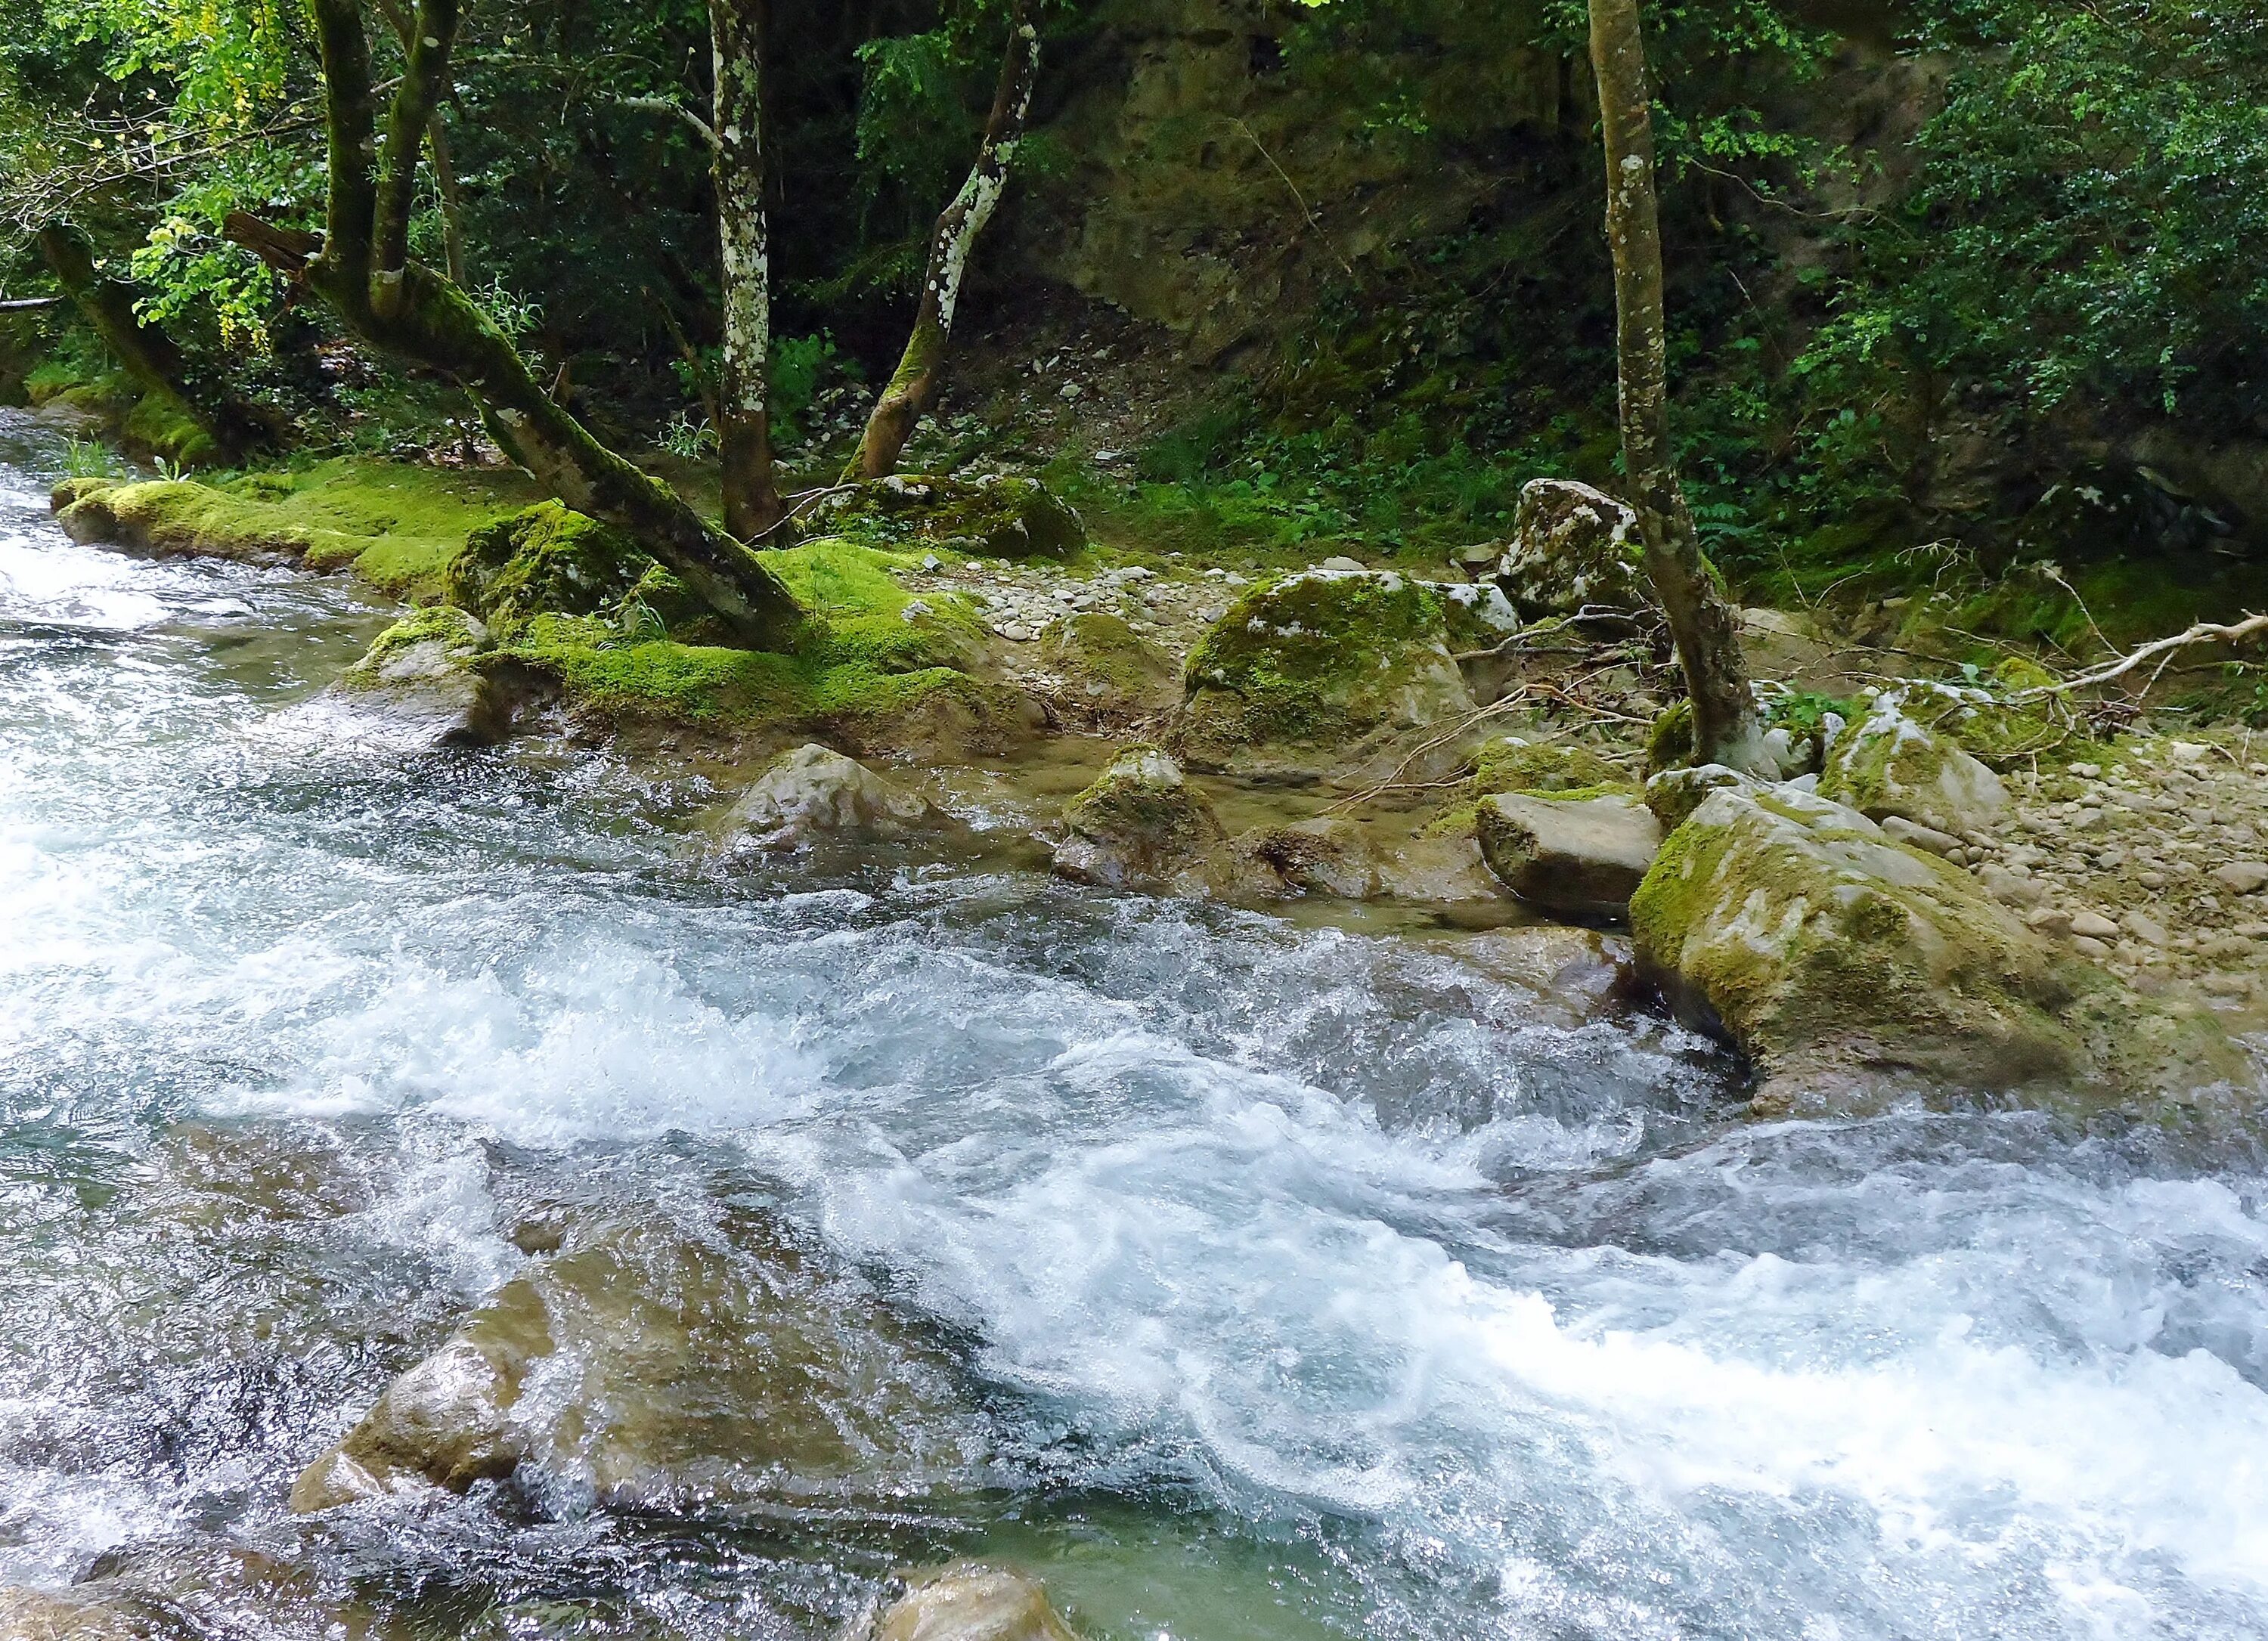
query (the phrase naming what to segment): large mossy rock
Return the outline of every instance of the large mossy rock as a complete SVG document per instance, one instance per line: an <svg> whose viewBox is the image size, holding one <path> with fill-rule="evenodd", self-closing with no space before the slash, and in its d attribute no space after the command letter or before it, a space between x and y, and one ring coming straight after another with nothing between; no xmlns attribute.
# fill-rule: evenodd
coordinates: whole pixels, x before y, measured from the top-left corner
<svg viewBox="0 0 2268 1641"><path fill-rule="evenodd" d="M1629 906L1638 960L1684 1019L1737 1044L1763 1074L1762 1110L1860 1109L1903 1085L1963 1091L2021 1091L2049 1102L2086 1106L2131 1095L2176 1093L2242 1075L2242 1059L2210 1018L2161 1006L2042 943L1955 866L1896 843L1857 811L1793 790L1731 784L1709 791L1667 842Z"/></svg>
<svg viewBox="0 0 2268 1641"><path fill-rule="evenodd" d="M266 514L212 487L184 479L76 486L56 517L61 526L74 541L112 545L155 557L209 556L254 563L292 563L306 558L335 534Z"/></svg>
<svg viewBox="0 0 2268 1641"><path fill-rule="evenodd" d="M1143 716L1171 708L1178 695L1178 677L1172 659L1116 614L1098 610L1072 613L1050 624L1042 635L1038 652L1042 667L1061 683L1052 697L1059 709L1077 717L1102 722Z"/></svg>
<svg viewBox="0 0 2268 1641"><path fill-rule="evenodd" d="M1522 487L1515 519L1513 541L1496 569L1496 581L1519 614L1531 619L1576 614L1580 611L1628 616L1650 607L1649 592L1642 571L1640 535L1636 513L1624 504L1592 487L1572 481L1538 478Z"/></svg>
<svg viewBox="0 0 2268 1641"><path fill-rule="evenodd" d="M1948 736L1928 728L1905 712L1902 693L1889 692L1877 697L1871 710L1845 728L1826 749L1817 793L1879 820L1895 815L1947 834L1964 835L1989 823L2007 806L2007 793L1994 772Z"/></svg>
<svg viewBox="0 0 2268 1641"><path fill-rule="evenodd" d="M905 1595L847 1634L843 1641L1079 1641L1054 1610L1040 1582L1013 1570L973 1562L964 1562L909 1576Z"/></svg>
<svg viewBox="0 0 2268 1641"><path fill-rule="evenodd" d="M328 697L377 724L379 739L413 750L422 747L476 747L499 744L556 692L550 678L493 648L491 633L476 617L453 607L437 606L416 611L379 635L366 653L335 682Z"/></svg>
<svg viewBox="0 0 2268 1641"><path fill-rule="evenodd" d="M451 1341L393 1381L343 1439L302 1473L291 1492L292 1509L308 1512L389 1492L510 1479L530 1496L595 1499L612 1508L664 1508L696 1501L805 1506L909 1496L965 1475L974 1435L952 1360L866 1284L757 1214L738 1214L707 1237L657 1221L563 1232L560 1247L501 1287Z"/></svg>
<svg viewBox="0 0 2268 1641"><path fill-rule="evenodd" d="M1325 767L1359 762L1375 738L1457 720L1474 711L1473 699L1449 648L1444 602L1438 590L1393 572L1316 569L1250 588L1207 632L1188 657L1184 677L1185 699L1169 744L1194 767L1266 778L1311 779Z"/></svg>
<svg viewBox="0 0 2268 1641"><path fill-rule="evenodd" d="M1207 797L1188 780L1180 764L1167 751L1140 744L1121 752L1101 776L1065 806L1064 838L1053 853L1052 869L1060 875L1114 889L1176 894L1203 894L1218 875L1217 853L1227 841L1225 829Z"/></svg>
<svg viewBox="0 0 2268 1641"><path fill-rule="evenodd" d="M471 532L446 573L445 588L449 600L498 628L514 628L542 612L585 616L618 607L657 565L622 531L584 516L555 500L543 502Z"/></svg>
<svg viewBox="0 0 2268 1641"><path fill-rule="evenodd" d="M799 522L808 534L841 535L872 546L924 547L1001 558L1066 557L1086 543L1086 531L1077 513L1035 478L998 476L971 479L928 475L896 475L840 489L817 502Z"/></svg>
<svg viewBox="0 0 2268 1641"><path fill-rule="evenodd" d="M1477 834L1483 855L1491 869L1520 900L1543 911L1571 917L1621 919L1659 851L1663 835L1660 823L1640 798L1631 793L1545 795L1513 792L1484 796L1477 805Z"/></svg>

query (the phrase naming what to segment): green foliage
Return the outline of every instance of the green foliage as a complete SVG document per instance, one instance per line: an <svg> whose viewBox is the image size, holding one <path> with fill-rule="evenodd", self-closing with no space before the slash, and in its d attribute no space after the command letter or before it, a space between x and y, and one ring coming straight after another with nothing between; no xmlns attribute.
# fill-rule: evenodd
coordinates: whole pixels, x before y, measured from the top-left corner
<svg viewBox="0 0 2268 1641"><path fill-rule="evenodd" d="M2112 0L2086 6L2043 8L2007 0L1939 0L1926 9L1917 48L1945 51L1955 66L1942 107L1915 139L1916 183L1896 213L1857 234L1861 275L1798 369L1812 372L1888 363L1968 379L1976 392L2044 411L2078 394L2105 395L2176 413L2189 396L2207 403L2259 379L2268 342L2268 31L2248 0Z"/></svg>

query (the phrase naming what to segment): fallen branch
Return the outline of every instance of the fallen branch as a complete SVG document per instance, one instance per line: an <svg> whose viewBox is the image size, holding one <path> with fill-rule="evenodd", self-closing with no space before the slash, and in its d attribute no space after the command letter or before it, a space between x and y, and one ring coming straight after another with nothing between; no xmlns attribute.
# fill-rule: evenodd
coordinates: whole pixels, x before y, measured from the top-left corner
<svg viewBox="0 0 2268 1641"><path fill-rule="evenodd" d="M2167 656L2182 648L2207 642L2235 643L2268 632L2268 614L2252 614L2235 623L2199 622L2176 635L2145 644L2118 660L2051 685L2038 686L2015 693L2010 700L2022 701L2058 695L2116 680L2158 656Z"/></svg>
<svg viewBox="0 0 2268 1641"><path fill-rule="evenodd" d="M0 312L11 312L42 308L60 305L65 298L57 296L0 299Z"/></svg>
<svg viewBox="0 0 2268 1641"><path fill-rule="evenodd" d="M1524 687L1466 716L1448 730L1431 737L1409 753L1383 779L1373 785L1333 802L1322 812L1326 814L1364 803L1393 791L1429 789L1438 784L1424 782L1413 788L1401 781L1404 773L1426 754L1458 740L1485 719L1503 714L1526 699L1528 686Z"/></svg>

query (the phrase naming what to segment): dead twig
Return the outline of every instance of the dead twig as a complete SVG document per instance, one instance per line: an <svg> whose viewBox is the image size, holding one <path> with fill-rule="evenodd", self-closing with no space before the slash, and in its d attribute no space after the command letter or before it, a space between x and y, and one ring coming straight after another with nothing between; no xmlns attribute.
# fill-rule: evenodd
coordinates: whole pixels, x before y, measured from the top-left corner
<svg viewBox="0 0 2268 1641"><path fill-rule="evenodd" d="M2236 623L2198 622L2177 635L2146 644L2116 661L2050 685L2039 686L2015 693L2010 699L2015 701L2050 697L2111 681L2159 657L2167 658L2157 671L2161 674L2174 651L2207 642L2235 643L2268 631L2268 614L2250 614Z"/></svg>
<svg viewBox="0 0 2268 1641"><path fill-rule="evenodd" d="M1451 728L1425 740L1406 755L1382 781L1327 806L1325 814L1365 803L1394 790L1414 790L1403 784L1401 776L1425 755L1456 740L1484 720L1506 712L1524 701L1531 686L1523 685L1521 688L1466 716Z"/></svg>

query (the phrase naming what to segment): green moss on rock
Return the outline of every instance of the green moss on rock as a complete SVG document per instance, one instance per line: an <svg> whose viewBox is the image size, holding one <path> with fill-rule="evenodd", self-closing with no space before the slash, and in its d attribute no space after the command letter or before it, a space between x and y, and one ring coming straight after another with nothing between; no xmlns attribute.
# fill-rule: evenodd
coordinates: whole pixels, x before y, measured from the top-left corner
<svg viewBox="0 0 2268 1641"><path fill-rule="evenodd" d="M822 499L804 519L807 529L887 548L934 548L1004 558L1066 557L1084 546L1087 536L1077 513L1037 480L1021 477L994 477L972 480L930 475L898 475L852 487Z"/></svg>
<svg viewBox="0 0 2268 1641"><path fill-rule="evenodd" d="M1649 732L1646 749L1646 772L1651 776L1691 764L1695 754L1691 703L1681 700L1672 704L1657 717Z"/></svg>
<svg viewBox="0 0 2268 1641"><path fill-rule="evenodd" d="M1911 691L1893 691L1877 696L1867 711L1848 725L1826 752L1818 785L1819 796L1848 806L1877 820L1894 814L1956 836L1972 830L2007 806L2007 791L1989 769L1949 738L1924 726L1904 710Z"/></svg>
<svg viewBox="0 0 2268 1641"><path fill-rule="evenodd" d="M2088 1105L2117 1096L2187 1088L2236 1074L2242 1059L2207 1018L2163 1009L2129 992L2109 975L2065 958L2022 928L1955 866L1895 843L1857 812L1794 791L1730 786L1712 792L1666 843L1629 907L1639 960L1690 1022L1723 1034L1747 1053L1767 1078L1761 1101L1767 1110L1862 1107L1904 1083L1973 1091L2024 1090L2044 1100Z"/></svg>
<svg viewBox="0 0 2268 1641"><path fill-rule="evenodd" d="M1437 590L1395 573L1314 570L1262 584L1246 592L1191 651L1184 670L1185 701L1173 743L1196 767L1262 769L1303 752L1335 754L1378 730L1407 728L1471 711L1472 700L1448 649L1443 602Z"/></svg>
<svg viewBox="0 0 2268 1641"><path fill-rule="evenodd" d="M514 627L541 612L587 616L620 605L655 563L623 533L573 511L555 500L548 500L472 531L445 571L444 588L449 600L502 627Z"/></svg>

